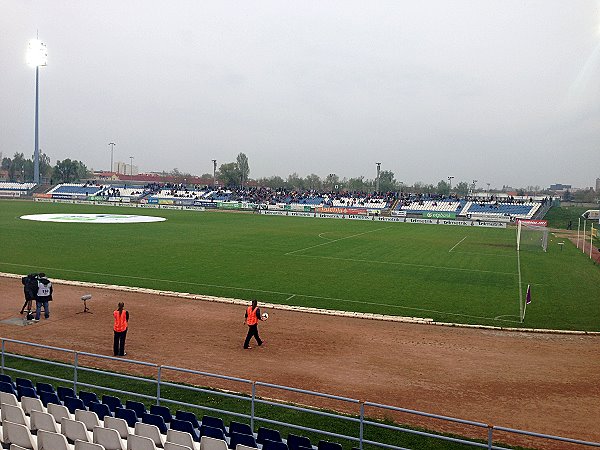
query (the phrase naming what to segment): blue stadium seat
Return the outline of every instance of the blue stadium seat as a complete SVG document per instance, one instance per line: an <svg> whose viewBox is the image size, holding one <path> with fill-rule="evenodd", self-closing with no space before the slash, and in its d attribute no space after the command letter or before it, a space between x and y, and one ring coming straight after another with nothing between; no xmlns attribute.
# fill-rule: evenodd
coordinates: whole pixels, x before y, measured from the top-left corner
<svg viewBox="0 0 600 450"><path fill-rule="evenodd" d="M123 406L119 398L114 396L107 395L103 395L102 398L102 403L107 405L110 409L112 414L114 415L116 408L122 408Z"/></svg>
<svg viewBox="0 0 600 450"><path fill-rule="evenodd" d="M85 404L84 403L81 399L72 397L65 397L64 404L64 406L68 409L71 414L74 414L76 409L85 410L86 410Z"/></svg>
<svg viewBox="0 0 600 450"><path fill-rule="evenodd" d="M38 398L35 388L28 386L21 385L17 385L17 397L19 401L22 396L24 396L32 398Z"/></svg>
<svg viewBox="0 0 600 450"><path fill-rule="evenodd" d="M91 411L95 412L99 419L102 421L105 416L110 416L112 417L113 415L108 406L108 405L97 402L90 402L88 407L90 411Z"/></svg>
<svg viewBox="0 0 600 450"><path fill-rule="evenodd" d="M35 387L33 383L30 379L16 377L15 382L17 387L21 386L33 388L34 389Z"/></svg>
<svg viewBox="0 0 600 450"><path fill-rule="evenodd" d="M97 396L94 392L80 391L79 392L78 397L83 401L85 405L89 408L89 404L93 402L97 403L101 403Z"/></svg>
<svg viewBox="0 0 600 450"><path fill-rule="evenodd" d="M259 427L257 435L257 442L262 445L266 439L273 442L282 442L282 439L280 435L279 431L264 427Z"/></svg>
<svg viewBox="0 0 600 450"><path fill-rule="evenodd" d="M338 443L334 442L330 442L325 440L320 440L318 443L317 449L320 450L342 450L342 445Z"/></svg>
<svg viewBox="0 0 600 450"><path fill-rule="evenodd" d="M166 424L170 423L172 419L172 416L169 408L164 406L156 405L151 405L150 410L150 414L154 414L163 417L164 420Z"/></svg>
<svg viewBox="0 0 600 450"><path fill-rule="evenodd" d="M201 422L201 425L205 425L213 428L217 428L222 430L224 434L228 434L223 421L221 418L217 418L212 416L204 415Z"/></svg>
<svg viewBox="0 0 600 450"><path fill-rule="evenodd" d="M72 388L62 386L58 386L57 389L57 394L60 400L64 400L64 398L68 396L71 397L78 397Z"/></svg>
<svg viewBox="0 0 600 450"><path fill-rule="evenodd" d="M200 427L200 424L195 414L191 412L178 410L176 412L175 418L179 420L184 420L192 423L193 427L197 429L201 428Z"/></svg>
<svg viewBox="0 0 600 450"><path fill-rule="evenodd" d="M289 450L287 444L283 442L279 441L272 441L267 439L262 441L262 450Z"/></svg>
<svg viewBox="0 0 600 450"><path fill-rule="evenodd" d="M131 409L135 411L138 418L141 418L147 411L145 406L144 403L139 402L130 400L126 400L125 408L127 409Z"/></svg>
<svg viewBox="0 0 600 450"><path fill-rule="evenodd" d="M36 384L36 388L38 395L42 392L55 392L54 388L51 384L43 382L37 382Z"/></svg>
<svg viewBox="0 0 600 450"><path fill-rule="evenodd" d="M176 419L172 419L170 425L170 429L183 432L189 433L192 437L194 441L199 442L200 438L199 432L194 428L191 422Z"/></svg>
<svg viewBox="0 0 600 450"><path fill-rule="evenodd" d="M300 447L313 448L309 438L304 436L294 435L296 434L288 433L287 443L289 450L296 450Z"/></svg>
<svg viewBox="0 0 600 450"><path fill-rule="evenodd" d="M4 374L0 374L0 381L1 381L13 384L14 386L14 384L10 375Z"/></svg>
<svg viewBox="0 0 600 450"><path fill-rule="evenodd" d="M134 428L136 423L138 422L138 418L136 413L133 409L121 408L117 407L115 411L115 417L123 419L127 422L128 426Z"/></svg>
<svg viewBox="0 0 600 450"><path fill-rule="evenodd" d="M229 432L230 434L234 432L236 433L243 434L253 435L253 432L250 426L247 424L234 421L231 421L230 424L229 428Z"/></svg>
<svg viewBox="0 0 600 450"><path fill-rule="evenodd" d="M253 436L253 435L231 432L230 435L229 449L236 449L236 446L239 444L249 447L258 448L258 446Z"/></svg>
<svg viewBox="0 0 600 450"><path fill-rule="evenodd" d="M15 389L14 385L5 381L0 381L0 390L1 392L5 392L13 394L16 396L17 395L17 391Z"/></svg>
<svg viewBox="0 0 600 450"><path fill-rule="evenodd" d="M226 440L226 436L224 430L206 425L202 424L200 430L200 437L205 436L217 439Z"/></svg>
<svg viewBox="0 0 600 450"><path fill-rule="evenodd" d="M157 426L159 430L162 434L166 434L167 432L167 427L162 416L147 413L142 416L142 422L148 424Z"/></svg>
<svg viewBox="0 0 600 450"><path fill-rule="evenodd" d="M54 403L52 404L62 405L62 403L60 399L56 393L54 392L50 392L42 391L40 394L40 399L45 408L46 406L47 408L48 403Z"/></svg>

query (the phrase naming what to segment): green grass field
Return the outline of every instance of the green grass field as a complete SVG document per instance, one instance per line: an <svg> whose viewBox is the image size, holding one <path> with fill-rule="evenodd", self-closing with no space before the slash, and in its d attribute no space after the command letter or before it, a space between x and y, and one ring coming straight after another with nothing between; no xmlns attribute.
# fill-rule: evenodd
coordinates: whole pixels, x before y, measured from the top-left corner
<svg viewBox="0 0 600 450"><path fill-rule="evenodd" d="M520 324L519 278L514 229L490 229L412 224L266 216L238 213L174 211L40 203L25 201L0 201L0 271L18 273L44 271L51 277L249 299L282 304L429 318L440 321L503 326L517 326L600 331L600 271L567 240L561 252L553 235L546 254L532 245L521 252L521 294L531 283L533 302L528 306L525 322ZM19 220L20 215L37 213L96 213L158 215L167 218L166 222L143 224L108 224L48 223Z"/></svg>

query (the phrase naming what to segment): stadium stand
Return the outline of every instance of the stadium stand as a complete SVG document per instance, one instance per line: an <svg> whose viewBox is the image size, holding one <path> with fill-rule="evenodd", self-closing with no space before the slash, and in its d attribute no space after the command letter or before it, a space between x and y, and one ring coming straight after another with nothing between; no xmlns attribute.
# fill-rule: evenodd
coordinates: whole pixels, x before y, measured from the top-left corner
<svg viewBox="0 0 600 450"><path fill-rule="evenodd" d="M84 183L86 184L63 183L56 186L46 193L55 198L77 198L97 195L106 187L100 185Z"/></svg>
<svg viewBox="0 0 600 450"><path fill-rule="evenodd" d="M37 186L35 183L26 183L10 182L0 181L0 197L12 197L12 198L24 196L29 195L33 189Z"/></svg>

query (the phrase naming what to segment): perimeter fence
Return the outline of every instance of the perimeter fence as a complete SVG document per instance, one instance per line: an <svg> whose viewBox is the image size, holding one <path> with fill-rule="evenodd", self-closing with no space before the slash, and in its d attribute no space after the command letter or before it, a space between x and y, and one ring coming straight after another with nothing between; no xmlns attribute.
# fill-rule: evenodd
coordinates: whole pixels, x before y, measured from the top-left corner
<svg viewBox="0 0 600 450"><path fill-rule="evenodd" d="M253 431L258 426L274 426L281 431L301 432L317 439L332 438L359 450L380 448L396 450L409 450L401 442L407 442L400 435L410 436L413 441L426 440L410 448L432 448L426 442L436 442L438 448L481 448L493 450L502 450L508 448L494 444L499 439L510 442L518 442L519 438L543 440L541 447L564 448L600 447L599 443L504 427L318 392L247 379L78 351L11 339L1 338L1 372L47 381L51 380L73 388L76 393L88 388L97 393L121 394L124 398L143 399L152 404L171 405L189 410L197 410L248 422ZM475 440L398 425L394 418L400 415L413 418L412 423L424 421L428 424L440 423L430 429L450 429L452 424L465 431L460 435L473 436ZM126 367L123 373L114 371L121 367ZM197 382L211 378L212 382ZM325 409L307 406L313 404Z"/></svg>

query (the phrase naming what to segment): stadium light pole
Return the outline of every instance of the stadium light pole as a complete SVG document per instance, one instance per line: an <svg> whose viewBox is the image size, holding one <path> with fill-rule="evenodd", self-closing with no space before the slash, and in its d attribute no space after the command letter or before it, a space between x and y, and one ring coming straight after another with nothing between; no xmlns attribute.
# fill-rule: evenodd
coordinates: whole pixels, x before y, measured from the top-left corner
<svg viewBox="0 0 600 450"><path fill-rule="evenodd" d="M452 176L448 176L449 184L449 193L451 193L452 185L452 179L456 177Z"/></svg>
<svg viewBox="0 0 600 450"><path fill-rule="evenodd" d="M478 180L473 180L472 187L472 195L474 195L475 187L476 189L476 184Z"/></svg>
<svg viewBox="0 0 600 450"><path fill-rule="evenodd" d="M216 159L212 159L213 165L213 187L216 187L216 175L217 161Z"/></svg>
<svg viewBox="0 0 600 450"><path fill-rule="evenodd" d="M376 188L376 189L377 194L380 190L380 170L381 162L376 162L377 169Z"/></svg>
<svg viewBox="0 0 600 450"><path fill-rule="evenodd" d="M45 44L36 38L29 40L26 59L28 65L35 68L35 118L35 135L34 139L35 143L34 154L34 183L39 184L40 180L39 153L39 127L38 123L39 109L39 66L47 66L47 49Z"/></svg>
<svg viewBox="0 0 600 450"><path fill-rule="evenodd" d="M132 171L133 173L133 161L134 157L132 156L128 157L130 158L130 176L134 175L133 174Z"/></svg>
<svg viewBox="0 0 600 450"><path fill-rule="evenodd" d="M113 163L114 149L115 143L112 142L107 145L111 146L111 162L109 172L111 172L112 173L114 169L113 168Z"/></svg>

